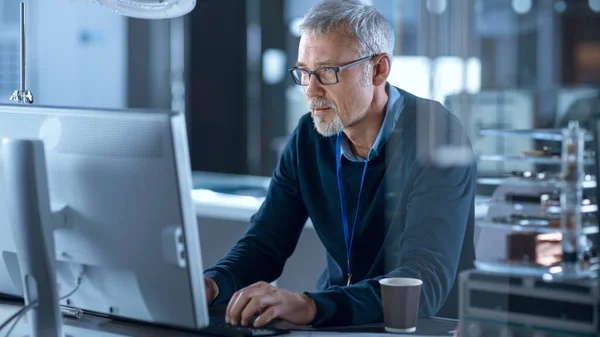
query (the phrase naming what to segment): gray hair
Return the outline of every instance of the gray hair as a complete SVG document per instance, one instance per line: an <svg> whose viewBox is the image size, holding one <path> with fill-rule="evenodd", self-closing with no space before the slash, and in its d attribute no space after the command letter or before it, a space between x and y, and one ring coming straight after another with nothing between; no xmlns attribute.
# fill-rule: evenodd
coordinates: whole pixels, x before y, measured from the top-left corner
<svg viewBox="0 0 600 337"><path fill-rule="evenodd" d="M385 52L393 57L394 41L394 37L393 30L390 24L384 16L372 6L364 3L358 0L324 0L309 10L300 26L300 33L310 32L320 34L327 34L335 32L346 34L357 39L357 52L364 57Z"/></svg>

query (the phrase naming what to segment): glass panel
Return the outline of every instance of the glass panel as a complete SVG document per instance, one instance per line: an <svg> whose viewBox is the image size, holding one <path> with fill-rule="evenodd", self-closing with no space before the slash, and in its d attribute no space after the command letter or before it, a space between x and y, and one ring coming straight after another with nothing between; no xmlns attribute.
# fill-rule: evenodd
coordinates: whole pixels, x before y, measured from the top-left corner
<svg viewBox="0 0 600 337"><path fill-rule="evenodd" d="M479 152L503 155L519 154L545 145L539 141L483 137L478 133L484 128L508 128L519 129L565 127L570 119L575 118L584 123L593 105L589 101L597 98L600 81L600 13L594 10L596 1L569 1L493 0L462 0L458 1L430 0L377 1L369 1L389 19L395 30L395 49L389 82L416 95L441 102L462 121L474 146ZM301 6L296 2L287 0L287 17L290 28L290 64L296 60L298 37L297 29L303 14L318 1L308 1ZM290 132L301 115L308 111L300 88L295 88L290 81L288 93L288 121ZM531 164L497 162L493 163L480 163L481 175L499 175L510 170L531 170L539 168Z"/></svg>
<svg viewBox="0 0 600 337"><path fill-rule="evenodd" d="M18 58L19 48L19 1L4 1L0 3L0 94L3 97L9 97L13 92L19 88L19 62Z"/></svg>

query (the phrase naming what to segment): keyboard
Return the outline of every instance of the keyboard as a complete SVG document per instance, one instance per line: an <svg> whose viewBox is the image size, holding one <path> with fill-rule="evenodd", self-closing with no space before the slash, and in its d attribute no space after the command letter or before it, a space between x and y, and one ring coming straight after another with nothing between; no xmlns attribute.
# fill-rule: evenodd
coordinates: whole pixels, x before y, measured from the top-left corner
<svg viewBox="0 0 600 337"><path fill-rule="evenodd" d="M211 335L225 337L242 337L265 336L275 336L287 334L291 331L288 330L270 327L258 328L250 327L235 326L225 323L223 320L211 318L211 322L209 326L199 330L200 332Z"/></svg>
<svg viewBox="0 0 600 337"><path fill-rule="evenodd" d="M200 332L216 336L229 337L241 337L264 336L275 336L282 335L286 334L290 332L289 330L273 328L258 328L250 327L234 326L223 323L219 323L215 324L211 323L208 327L201 329Z"/></svg>

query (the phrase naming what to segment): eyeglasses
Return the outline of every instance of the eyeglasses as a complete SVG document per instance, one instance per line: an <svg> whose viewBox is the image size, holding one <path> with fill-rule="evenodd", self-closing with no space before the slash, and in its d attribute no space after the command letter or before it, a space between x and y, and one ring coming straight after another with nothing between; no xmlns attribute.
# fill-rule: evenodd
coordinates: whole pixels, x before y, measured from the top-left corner
<svg viewBox="0 0 600 337"><path fill-rule="evenodd" d="M338 72L344 69L357 65L374 58L378 54L374 54L369 56L356 60L341 66L335 67L322 67L315 70L311 70L302 68L294 67L289 70L295 83L302 86L308 86L309 84L311 75L315 75L317 79L321 84L326 85L331 85L335 84L339 82Z"/></svg>

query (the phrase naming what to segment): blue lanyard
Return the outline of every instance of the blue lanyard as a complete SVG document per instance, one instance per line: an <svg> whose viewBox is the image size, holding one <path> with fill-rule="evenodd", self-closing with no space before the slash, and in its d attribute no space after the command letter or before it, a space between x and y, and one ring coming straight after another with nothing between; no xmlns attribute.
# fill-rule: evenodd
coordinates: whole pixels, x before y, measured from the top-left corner
<svg viewBox="0 0 600 337"><path fill-rule="evenodd" d="M337 136L336 153L336 169L338 185L339 190L343 224L346 247L347 263L347 286L351 284L352 271L351 266L351 250L354 236L354 232L359 212L360 200L368 164L368 158L366 159L363 170L358 196L358 200L356 208L356 212L351 232L348 224L344 191L343 186L342 174L341 147L342 135L340 132Z"/></svg>

